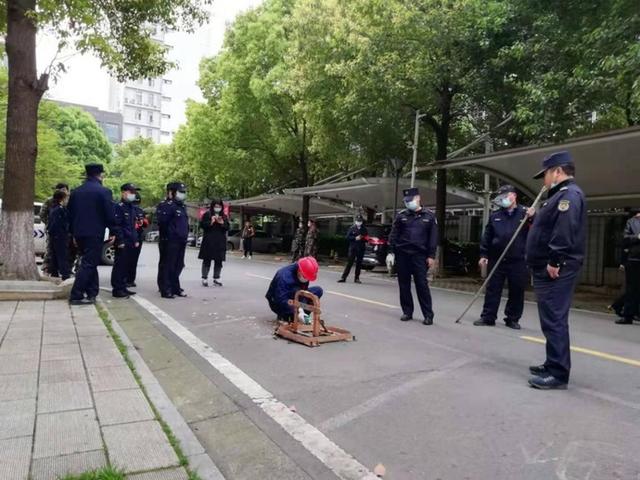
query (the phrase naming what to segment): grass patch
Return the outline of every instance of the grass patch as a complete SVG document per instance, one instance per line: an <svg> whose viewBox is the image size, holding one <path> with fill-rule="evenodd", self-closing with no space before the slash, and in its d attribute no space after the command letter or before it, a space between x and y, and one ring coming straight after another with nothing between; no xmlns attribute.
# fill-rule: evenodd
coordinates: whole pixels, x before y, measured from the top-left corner
<svg viewBox="0 0 640 480"><path fill-rule="evenodd" d="M68 475L63 477L59 480L125 480L125 475L121 472L111 467L105 467L100 469L76 475Z"/></svg>
<svg viewBox="0 0 640 480"><path fill-rule="evenodd" d="M177 439L167 423L163 420L155 406L149 399L148 394L136 369L128 354L128 348L113 328L112 322L106 309L101 305L96 303L95 306L99 315L106 327L109 333L142 391L163 431L167 437L179 460L179 464L187 469L189 476L189 480L200 480L199 476L188 468L188 460L181 448L179 440ZM94 477L87 477L86 479L83 477L77 480L121 480L125 477ZM75 480L77 479L73 478L62 480Z"/></svg>

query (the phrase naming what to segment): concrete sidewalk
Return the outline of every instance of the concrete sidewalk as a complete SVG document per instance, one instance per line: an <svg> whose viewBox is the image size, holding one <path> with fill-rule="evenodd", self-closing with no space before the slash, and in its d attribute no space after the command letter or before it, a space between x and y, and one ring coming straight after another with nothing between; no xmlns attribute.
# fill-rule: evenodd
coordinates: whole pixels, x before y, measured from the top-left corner
<svg viewBox="0 0 640 480"><path fill-rule="evenodd" d="M5 480L52 480L68 474L80 473L109 465L121 470L134 480L188 480L188 475L162 428L144 394L115 344L94 306L71 307L64 301L46 301L12 302L0 302L0 479Z"/></svg>

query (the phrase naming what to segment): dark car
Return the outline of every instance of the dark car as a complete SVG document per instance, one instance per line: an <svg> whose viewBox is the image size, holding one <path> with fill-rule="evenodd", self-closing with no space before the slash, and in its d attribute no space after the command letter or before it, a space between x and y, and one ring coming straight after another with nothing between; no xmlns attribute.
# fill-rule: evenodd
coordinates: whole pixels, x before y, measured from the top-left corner
<svg viewBox="0 0 640 480"><path fill-rule="evenodd" d="M269 235L265 232L261 231L256 231L252 244L253 251L263 253L275 253L279 251L283 251L283 238ZM227 244L228 250L240 250L242 245L241 232L239 230L233 235L228 236Z"/></svg>
<svg viewBox="0 0 640 480"><path fill-rule="evenodd" d="M389 245L388 241L391 230L391 225L371 224L373 225L365 225L368 231L367 242L364 255L362 269L371 270L377 267L386 267L386 257L389 252ZM456 243L445 239L444 246L444 269L450 273L463 274L467 274L469 270L469 264L464 249Z"/></svg>

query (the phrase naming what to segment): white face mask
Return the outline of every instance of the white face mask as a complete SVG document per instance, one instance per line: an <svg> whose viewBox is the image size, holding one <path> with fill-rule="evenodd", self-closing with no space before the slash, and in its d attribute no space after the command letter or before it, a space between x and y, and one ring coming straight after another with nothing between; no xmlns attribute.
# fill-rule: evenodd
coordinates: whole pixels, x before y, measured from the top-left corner
<svg viewBox="0 0 640 480"><path fill-rule="evenodd" d="M186 192L177 192L175 196L176 200L180 201L184 201L185 200L187 195Z"/></svg>
<svg viewBox="0 0 640 480"><path fill-rule="evenodd" d="M298 280L302 283L309 283L309 282L302 274L298 273Z"/></svg>
<svg viewBox="0 0 640 480"><path fill-rule="evenodd" d="M356 223L355 221L355 225L358 227L361 227L362 226L362 222L358 221Z"/></svg>
<svg viewBox="0 0 640 480"><path fill-rule="evenodd" d="M214 207L214 212L217 214L221 212L222 210L222 208L218 207Z"/></svg>
<svg viewBox="0 0 640 480"><path fill-rule="evenodd" d="M418 208L418 203L416 200L412 200L408 202L405 202L405 206L408 210L412 211L416 211Z"/></svg>
<svg viewBox="0 0 640 480"><path fill-rule="evenodd" d="M136 198L136 195L134 194L130 194L130 193L126 195L126 201L131 203L135 202Z"/></svg>

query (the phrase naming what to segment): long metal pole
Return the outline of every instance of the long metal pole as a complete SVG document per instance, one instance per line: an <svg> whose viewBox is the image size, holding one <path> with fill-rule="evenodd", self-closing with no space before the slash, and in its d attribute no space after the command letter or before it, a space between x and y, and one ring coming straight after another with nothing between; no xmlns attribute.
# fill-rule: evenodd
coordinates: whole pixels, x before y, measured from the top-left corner
<svg viewBox="0 0 640 480"><path fill-rule="evenodd" d="M412 162L411 175L411 185L412 189L415 185L415 182L417 163L418 146L419 136L419 122L421 117L419 109L416 112L414 132L414 140L412 148L413 150Z"/></svg>
<svg viewBox="0 0 640 480"><path fill-rule="evenodd" d="M469 304L462 313L456 320L455 323L459 323L478 298L494 274L503 259L511 246L519 234L529 217L525 215L514 234L485 280L474 296ZM536 208L542 196L547 189L544 185L530 208Z"/></svg>

